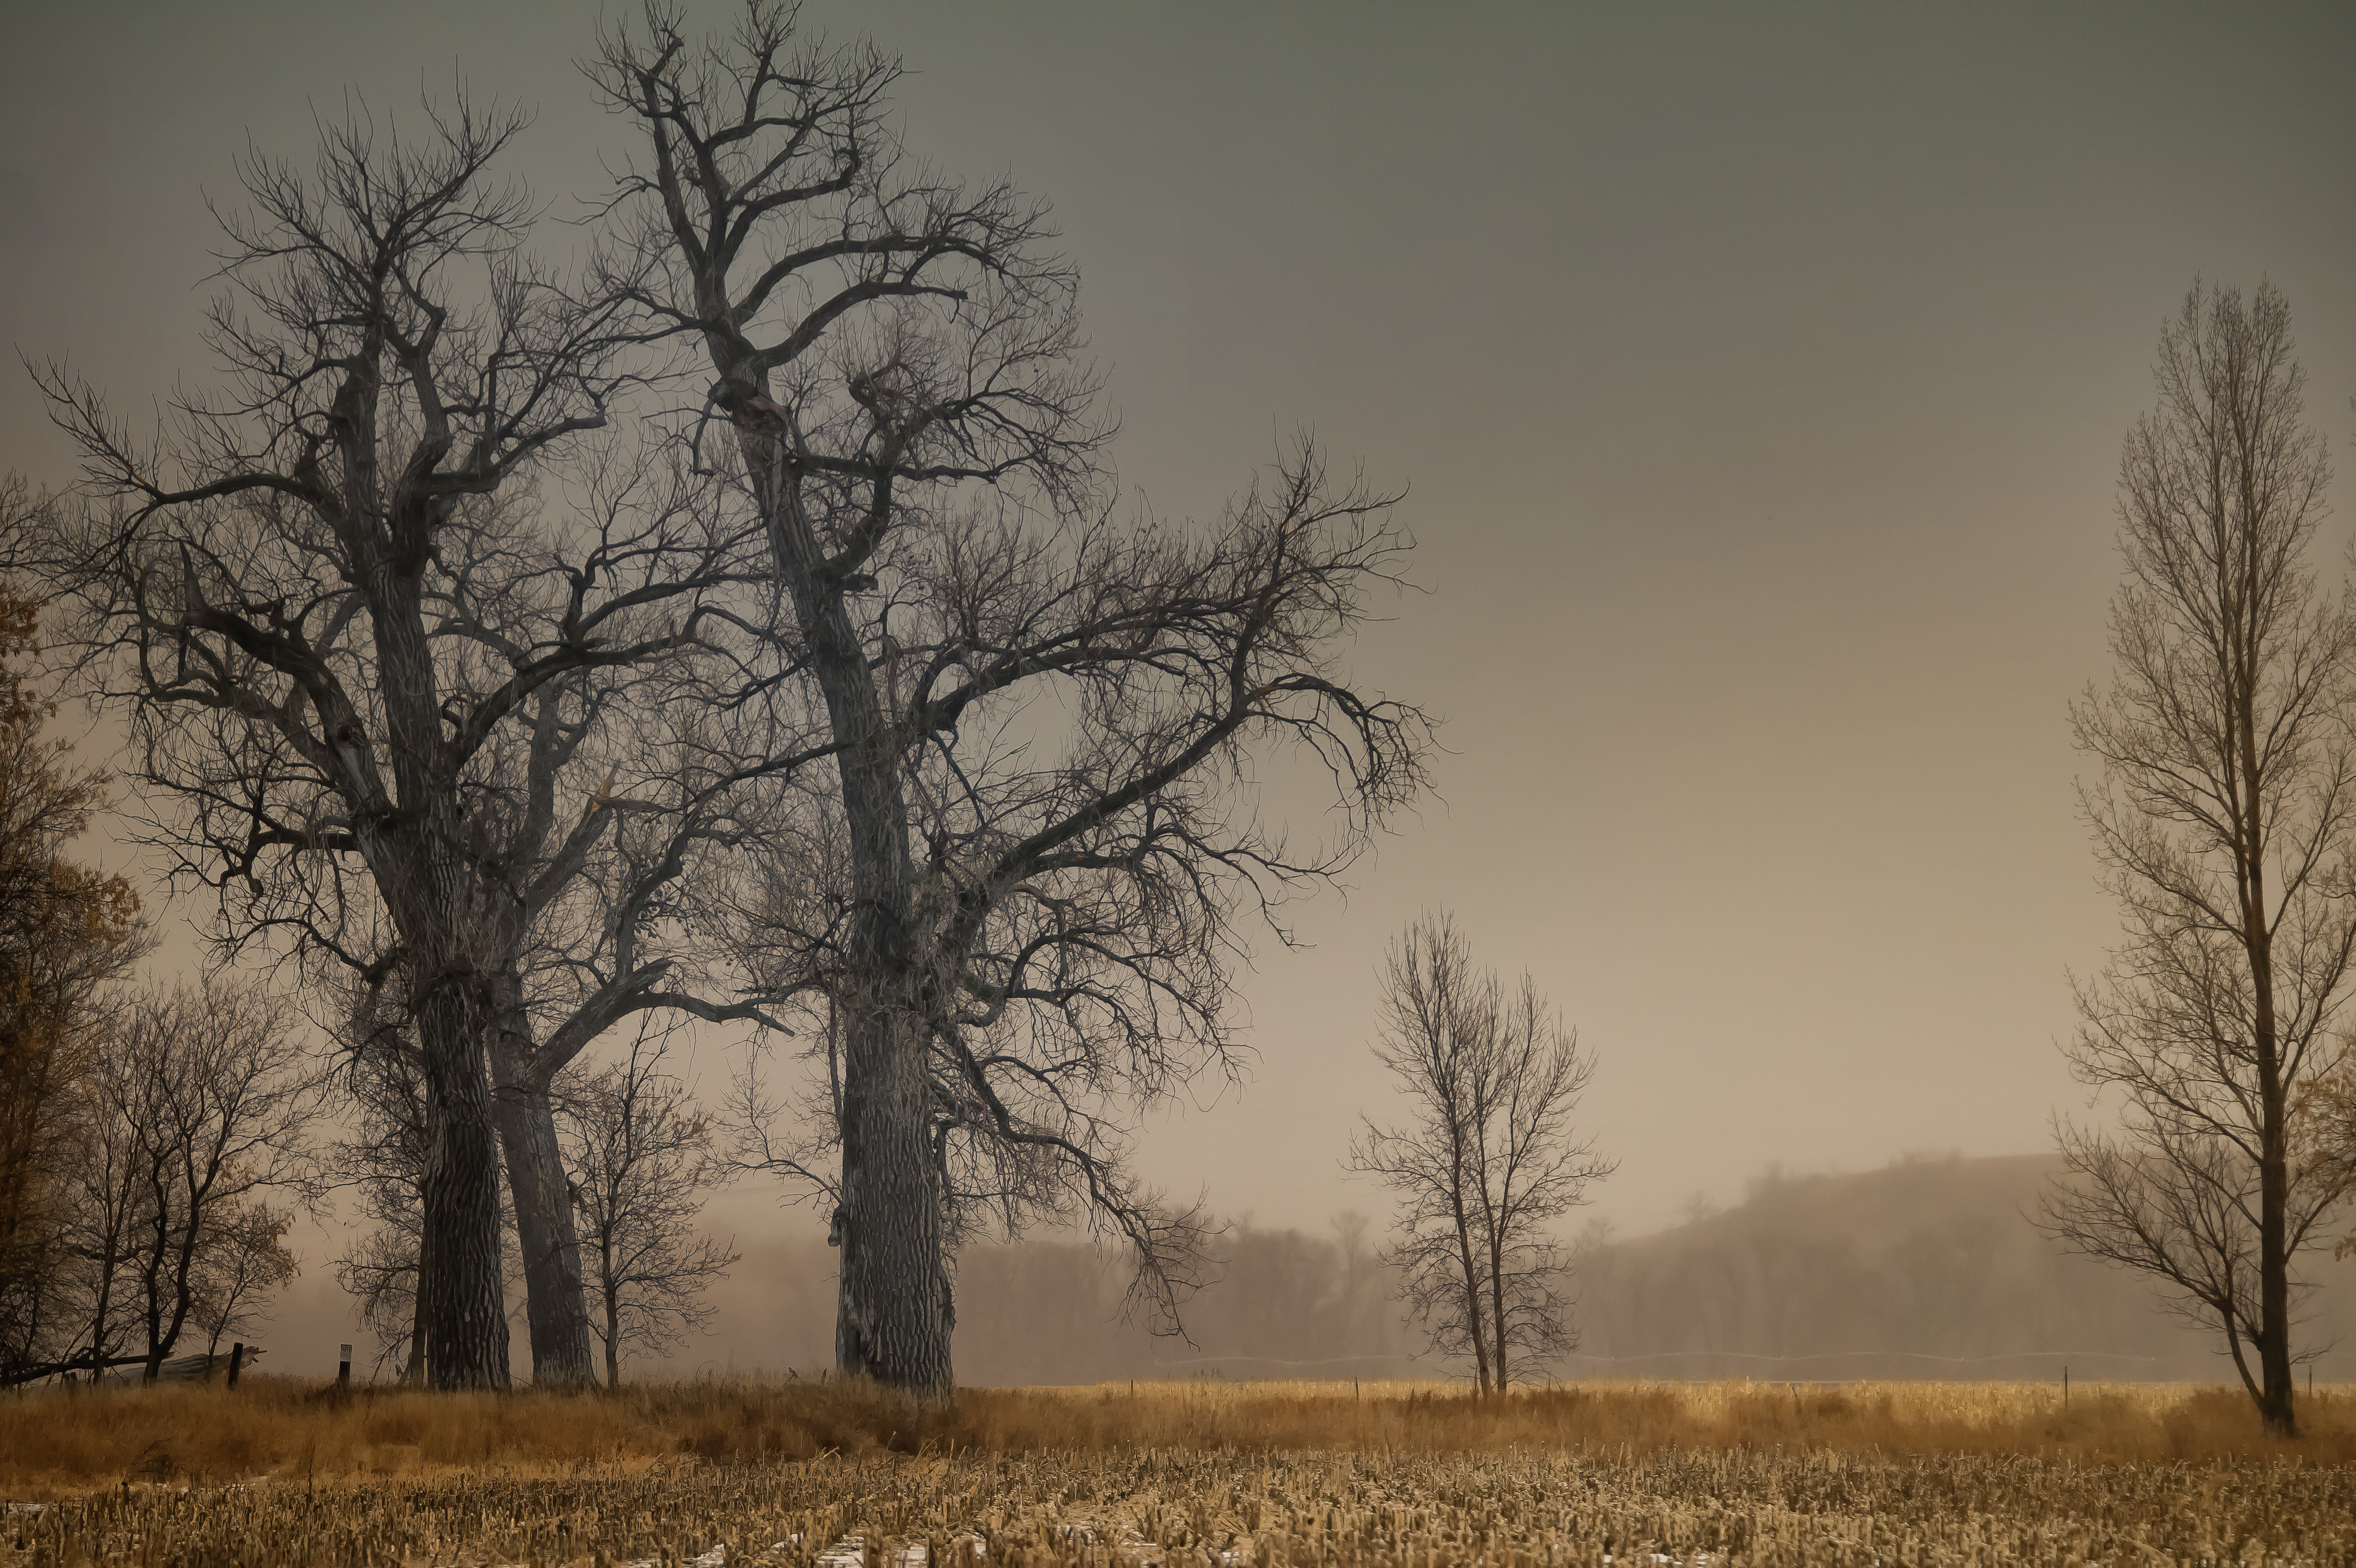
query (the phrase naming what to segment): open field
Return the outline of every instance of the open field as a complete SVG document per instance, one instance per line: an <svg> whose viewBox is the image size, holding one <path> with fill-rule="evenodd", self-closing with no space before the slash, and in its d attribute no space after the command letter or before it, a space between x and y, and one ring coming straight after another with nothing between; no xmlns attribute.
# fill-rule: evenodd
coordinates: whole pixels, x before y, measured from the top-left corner
<svg viewBox="0 0 2356 1568"><path fill-rule="evenodd" d="M722 1465L909 1452L1087 1450L1283 1451L1749 1450L1898 1455L2021 1455L2082 1463L2158 1463L2264 1459L2336 1465L2356 1461L2356 1391L2327 1388L2299 1404L2306 1435L2292 1444L2267 1444L2240 1391L2191 1385L2078 1384L2068 1398L2050 1384L1884 1382L1823 1387L1742 1381L1575 1383L1515 1393L1499 1407L1445 1384L1191 1381L962 1391L953 1410L924 1410L852 1385L746 1380L626 1387L620 1394L437 1395L367 1389L348 1393L264 1376L233 1392L200 1385L38 1391L0 1400L0 1487L11 1498L51 1497L130 1480L221 1483L267 1476L323 1479L506 1469L521 1474L569 1474L587 1466L641 1466L684 1458Z"/></svg>
<svg viewBox="0 0 2356 1568"><path fill-rule="evenodd" d="M2347 1563L2356 1551L2356 1477L2347 1468L2265 1462L2090 1466L2022 1457L1908 1457L1723 1451L1300 1454L1099 1450L817 1460L757 1466L660 1465L528 1478L497 1467L481 1476L319 1483L288 1477L248 1488L122 1487L9 1519L0 1553L30 1568L80 1563L410 1565L542 1564L837 1568L825 1548L857 1535L878 1567L1268 1568L1276 1564L1524 1568L1570 1563L1919 1563L2228 1561Z"/></svg>
<svg viewBox="0 0 2356 1568"><path fill-rule="evenodd" d="M0 1555L16 1563L454 1565L480 1563L680 1565L717 1547L746 1568L816 1568L830 1543L859 1535L878 1565L956 1559L957 1568L1366 1563L1408 1568L1669 1559L1783 1563L2356 1561L2356 1397L2333 1390L2306 1405L2313 1435L2294 1445L2264 1444L2238 1393L2149 1386L2074 1390L2069 1410L2042 1385L1882 1384L1815 1391L1762 1385L1579 1385L1518 1396L1499 1412L1446 1390L1348 1384L1216 1384L965 1391L954 1411L926 1412L854 1387L744 1383L631 1390L618 1397L352 1395L261 1379L249 1388L38 1393L0 1402L0 1496L49 1502L0 1523Z"/></svg>

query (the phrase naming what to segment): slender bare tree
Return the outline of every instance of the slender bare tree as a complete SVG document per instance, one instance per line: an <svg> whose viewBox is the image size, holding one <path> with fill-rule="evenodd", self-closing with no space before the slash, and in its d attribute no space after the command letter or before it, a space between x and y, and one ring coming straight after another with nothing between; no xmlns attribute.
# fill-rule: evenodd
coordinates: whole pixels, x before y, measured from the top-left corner
<svg viewBox="0 0 2356 1568"><path fill-rule="evenodd" d="M741 1259L730 1247L699 1230L698 1220L710 1195L729 1175L709 1120L694 1106L683 1084L666 1069L668 1038L642 1029L625 1062L569 1084L564 1093L565 1119L594 1303L593 1326L603 1345L607 1387L616 1388L626 1351L662 1354L707 1324L714 1310L701 1294Z"/></svg>
<svg viewBox="0 0 2356 1568"><path fill-rule="evenodd" d="M2115 682L2072 705L2074 738L2104 772L2079 791L2105 886L2121 901L2127 936L2101 977L2074 984L2082 1024L2065 1050L2079 1080L2123 1100L2116 1132L2057 1124L2067 1176L2044 1200L2045 1225L2077 1250L2151 1273L2180 1312L2218 1330L2270 1434L2294 1435L2295 1262L2351 1182L2348 1167L2328 1157L2307 1091L2338 1064L2356 952L2356 616L2319 593L2306 554L2326 510L2327 444L2304 423L2287 301L2268 285L2253 297L2196 284L2159 339L2157 407L2128 435L2121 467L2120 537L2126 575L2111 605Z"/></svg>
<svg viewBox="0 0 2356 1568"><path fill-rule="evenodd" d="M744 960L770 994L827 1000L840 1017L839 1367L935 1398L952 1389L950 1250L962 1215L1082 1208L1133 1248L1146 1300L1166 1308L1187 1280L1200 1222L1139 1187L1120 1159L1128 1108L1236 1060L1225 1006L1241 915L1335 872L1422 782L1425 724L1415 710L1354 692L1337 664L1371 591L1394 583L1407 542L1383 522L1387 498L1333 488L1305 449L1206 529L1124 523L1110 515L1093 373L1080 361L1076 273L1054 250L1044 209L1001 180L969 188L916 163L884 116L900 66L865 45L837 49L797 33L789 5L752 0L732 37L691 44L669 4L606 37L592 75L644 140L615 198L619 231L604 265L614 294L683 348L732 451L699 418L690 446L740 487L766 531L784 642L802 674L776 691L771 711L826 750L832 779L802 769L781 809L840 821L842 880L803 887L790 843L777 851L776 919L764 921L759 875L740 899L757 940ZM1289 750L1331 770L1339 834L1311 853L1290 852L1250 808L1259 754Z"/></svg>
<svg viewBox="0 0 2356 1568"><path fill-rule="evenodd" d="M42 376L61 424L81 443L95 504L28 539L22 553L73 607L70 633L92 695L130 714L139 774L160 793L152 837L177 856L177 874L215 888L223 958L289 953L313 972L352 974L398 998L416 1043L433 1143L423 1189L422 1293L431 1380L444 1387L505 1385L509 1369L498 1254L498 1164L503 1151L516 1195L537 1378L557 1384L592 1380L591 1352L546 1084L585 1038L634 1007L661 1005L666 961L646 949L647 877L632 891L599 871L627 820L659 808L638 789L639 736L616 729L624 709L693 705L681 687L737 624L712 610L761 543L757 525L731 519L710 485L633 442L617 402L631 380L611 312L584 306L521 248L533 210L527 190L495 172L522 118L461 102L407 137L359 117L326 127L316 176L257 156L242 170L252 209L224 218L230 292L212 312L211 341L229 371L225 393L185 401L157 440L137 444L92 392L53 368ZM584 911L620 911L621 926L572 923Z"/></svg>
<svg viewBox="0 0 2356 1568"><path fill-rule="evenodd" d="M1374 1053L1409 1101L1413 1120L1403 1127L1384 1127L1367 1117L1353 1143L1345 1168L1374 1176L1398 1195L1401 1203L1383 1261L1397 1271L1411 1319L1424 1323L1442 1353L1471 1356L1479 1393L1505 1392L1518 1355L1524 1365L1576 1348L1567 1294L1569 1255L1549 1227L1586 1198L1585 1188L1615 1167L1594 1155L1591 1140L1575 1141L1571 1118L1592 1074L1592 1062L1527 975L1508 993L1494 974L1474 972L1469 941L1444 911L1413 923L1392 946L1382 972L1381 1030Z"/></svg>

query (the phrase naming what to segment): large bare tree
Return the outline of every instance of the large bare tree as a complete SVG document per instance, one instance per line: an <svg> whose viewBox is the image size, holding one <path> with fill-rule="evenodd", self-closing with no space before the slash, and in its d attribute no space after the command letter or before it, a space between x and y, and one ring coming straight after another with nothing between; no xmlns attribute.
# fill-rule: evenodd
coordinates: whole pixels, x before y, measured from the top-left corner
<svg viewBox="0 0 2356 1568"><path fill-rule="evenodd" d="M1586 1187L1615 1168L1576 1136L1571 1118L1591 1076L1593 1062L1526 974L1514 990L1473 966L1469 941L1444 911L1412 924L1392 946L1382 971L1381 1030L1374 1052L1412 1107L1409 1122L1390 1128L1365 1118L1346 1161L1349 1171L1374 1176L1398 1195L1399 1206L1383 1261L1396 1271L1411 1317L1426 1325L1442 1353L1471 1356L1479 1393L1505 1392L1518 1355L1524 1366L1577 1347L1565 1288L1570 1256L1549 1227L1585 1199Z"/></svg>
<svg viewBox="0 0 2356 1568"><path fill-rule="evenodd" d="M951 1390L949 1249L961 1219L986 1205L1005 1220L1075 1204L1133 1246L1146 1291L1165 1306L1185 1276L1196 1223L1136 1186L1119 1158L1125 1108L1234 1059L1226 987L1243 914L1338 869L1421 783L1426 730L1417 711L1354 691L1337 665L1372 591L1394 581L1407 542L1383 521L1387 499L1326 478L1305 449L1206 527L1163 526L1112 515L1092 372L1079 359L1076 272L1055 252L1045 209L1001 179L970 187L917 163L885 118L899 64L865 45L832 48L795 30L790 6L754 0L731 36L691 43L669 5L605 37L592 76L642 140L618 189L607 280L654 337L670 335L692 359L702 398L690 446L742 488L766 534L783 640L803 673L773 694L782 731L802 725L832 777L801 769L779 809L841 827L841 880L812 884L791 834L769 839L767 944L745 960L774 995L825 998L839 1017L839 1367L932 1397ZM1330 770L1338 832L1311 851L1289 850L1249 805L1257 758L1284 750Z"/></svg>
<svg viewBox="0 0 2356 1568"><path fill-rule="evenodd" d="M461 102L407 136L359 117L326 128L315 175L256 156L241 168L251 207L224 218L226 295L211 313L210 340L227 371L220 392L184 399L153 441L137 441L91 391L53 368L42 376L61 423L83 446L91 504L25 545L36 571L73 607L68 626L92 694L130 714L137 772L160 792L153 837L177 855L177 874L215 888L223 957L277 953L359 979L396 1003L415 1039L432 1139L424 1186L421 1289L431 1380L444 1388L507 1383L497 1175L502 1136L518 1203L538 1377L583 1383L593 1376L573 1235L545 1093L548 1078L605 1020L660 1001L665 965L618 927L568 925L583 907L645 913L647 902L593 869L633 815L658 809L642 792L644 738L608 721L633 705L683 707L690 668L725 629L710 607L760 536L730 521L708 485L627 440L617 401L630 381L611 312L586 306L522 249L533 209L527 190L497 172L522 119Z"/></svg>
<svg viewBox="0 0 2356 1568"><path fill-rule="evenodd" d="M2079 1251L2151 1273L2182 1313L2218 1330L2270 1434L2294 1435L2295 1261L2351 1183L2348 1166L2329 1157L2308 1091L2339 1062L2356 953L2356 620L2343 599L2319 594L2307 553L2326 510L2327 444L2304 420L2286 300L2268 285L2254 295L2196 285L2159 339L2157 406L2129 434L2121 464L2119 541L2126 574L2110 608L2115 681L2072 706L2074 738L2104 770L2079 792L2105 886L2122 904L2126 937L2101 977L2075 986L2082 1025L2065 1049L2077 1078L2122 1103L2115 1133L2063 1122L2057 1131L2068 1174L2044 1201L2045 1224Z"/></svg>

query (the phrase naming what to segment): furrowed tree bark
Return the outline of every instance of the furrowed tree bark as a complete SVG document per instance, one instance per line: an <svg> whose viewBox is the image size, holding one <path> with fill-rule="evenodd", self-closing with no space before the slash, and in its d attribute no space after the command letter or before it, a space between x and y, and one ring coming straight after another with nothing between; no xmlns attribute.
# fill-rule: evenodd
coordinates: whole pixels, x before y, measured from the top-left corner
<svg viewBox="0 0 2356 1568"><path fill-rule="evenodd" d="M498 1147L494 1134L484 1036L492 1004L480 982L446 976L421 1001L418 1017L433 1140L424 1185L420 1282L428 1380L436 1389L506 1389L510 1385L508 1327L501 1288Z"/></svg>
<svg viewBox="0 0 2356 1568"><path fill-rule="evenodd" d="M495 1036L491 1058L495 1117L508 1174L527 1294L527 1316L535 1386L562 1388L594 1387L595 1373L584 1285L581 1251L557 1135L550 1084L544 1073L528 1069L529 1051L519 1048L518 1032L530 1026L511 1010L509 1022Z"/></svg>
<svg viewBox="0 0 2356 1568"><path fill-rule="evenodd" d="M768 529L774 564L793 606L840 748L837 760L850 848L853 911L847 954L854 982L841 999L844 1074L837 1358L839 1369L932 1399L947 1399L955 1391L950 1350L953 1311L945 1259L941 1184L931 1141L930 1042L934 1000L925 995L912 926L914 894L898 731L884 713L862 645L798 491L781 418L740 418L737 438Z"/></svg>
<svg viewBox="0 0 2356 1568"><path fill-rule="evenodd" d="M922 1032L899 1022L889 1009L876 1008L851 1018L845 1039L852 1066L846 1074L839 1305L836 1348L838 1366L929 1399L946 1399L954 1391L950 1349L954 1318L951 1287L945 1265L940 1185L928 1138L928 1091Z"/></svg>

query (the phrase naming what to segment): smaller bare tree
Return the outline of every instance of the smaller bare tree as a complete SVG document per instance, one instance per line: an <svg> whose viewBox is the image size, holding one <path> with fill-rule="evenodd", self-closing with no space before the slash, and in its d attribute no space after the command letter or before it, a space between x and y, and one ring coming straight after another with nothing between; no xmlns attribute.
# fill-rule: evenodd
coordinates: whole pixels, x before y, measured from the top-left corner
<svg viewBox="0 0 2356 1568"><path fill-rule="evenodd" d="M713 1310L701 1293L739 1261L740 1254L700 1230L696 1221L711 1191L724 1178L728 1165L715 1147L712 1126L677 1078L664 1070L668 1036L641 1029L625 1063L590 1077L565 1092L568 1153L573 1172L593 1330L603 1343L607 1386L616 1388L625 1348L660 1354L708 1323Z"/></svg>
<svg viewBox="0 0 2356 1568"><path fill-rule="evenodd" d="M1569 1254L1548 1230L1553 1221L1587 1201L1584 1189L1616 1165L1595 1155L1591 1140L1575 1140L1571 1120L1594 1064L1526 973L1510 993L1494 973L1475 973L1468 941L1444 911L1418 920L1392 945L1382 972L1382 1033L1374 1049L1415 1108L1408 1126L1386 1129L1367 1118L1345 1164L1352 1172L1374 1176L1399 1196L1400 1208L1384 1260L1398 1272L1411 1319L1424 1324L1442 1354L1471 1356L1480 1393L1505 1392L1516 1358L1543 1359L1575 1349L1578 1337L1569 1319Z"/></svg>
<svg viewBox="0 0 2356 1568"><path fill-rule="evenodd" d="M65 1281L70 1176L89 1142L78 1112L80 1090L109 1018L113 983L152 946L134 890L125 879L75 864L63 852L107 797L105 775L72 767L65 742L47 732L54 709L33 661L39 656L39 602L0 578L0 1384L55 1358ZM47 508L13 475L0 477L0 538L15 537Z"/></svg>
<svg viewBox="0 0 2356 1568"><path fill-rule="evenodd" d="M81 1327L72 1350L47 1371L144 1363L151 1381L188 1329L216 1333L252 1309L259 1292L291 1276L293 1261L284 1249L284 1219L262 1201L271 1191L309 1187L305 1138L319 1110L318 1083L293 1031L293 1009L252 984L221 980L140 994L102 1043L83 1087L85 1139L75 1176L71 1271Z"/></svg>

